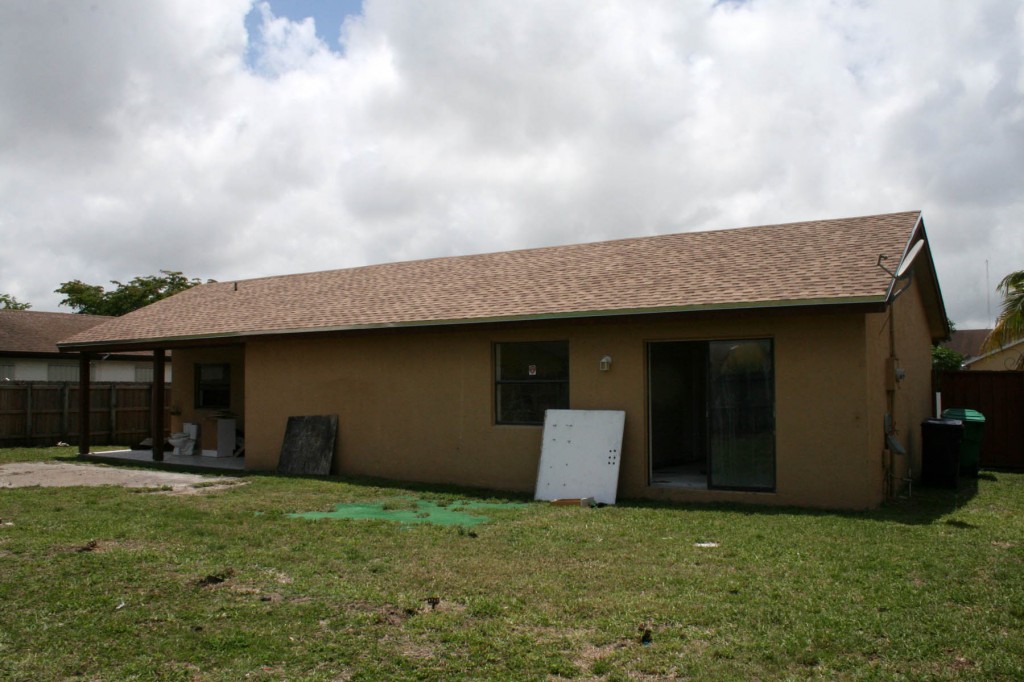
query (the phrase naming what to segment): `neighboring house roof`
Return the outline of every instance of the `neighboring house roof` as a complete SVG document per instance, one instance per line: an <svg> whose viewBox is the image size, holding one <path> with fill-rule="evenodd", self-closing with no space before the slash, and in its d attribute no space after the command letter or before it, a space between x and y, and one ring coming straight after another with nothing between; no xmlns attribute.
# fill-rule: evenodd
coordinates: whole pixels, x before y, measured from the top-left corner
<svg viewBox="0 0 1024 682"><path fill-rule="evenodd" d="M57 342L70 336L92 328L113 318L101 316L2 309L0 313L0 353L14 353L39 355L48 354L55 355L60 353Z"/></svg>
<svg viewBox="0 0 1024 682"><path fill-rule="evenodd" d="M61 356L68 357L68 353L62 353L58 347L57 342L68 337L85 331L117 318L103 316L23 310L0 309L0 356Z"/></svg>
<svg viewBox="0 0 1024 682"><path fill-rule="evenodd" d="M976 357L982 354L982 347L985 341L992 329L965 329L963 330L957 330L953 332L949 341L942 343L943 346L960 354L966 359Z"/></svg>
<svg viewBox="0 0 1024 682"><path fill-rule="evenodd" d="M1019 339L996 349L986 352L980 352L975 356L965 359L963 364L966 369L978 364L982 364L982 368L985 368L986 361L1001 355L1005 354L1006 358L999 358L1003 365L997 369L1015 369L1018 361L1024 351L1024 339Z"/></svg>
<svg viewBox="0 0 1024 682"><path fill-rule="evenodd" d="M393 327L750 308L864 304L884 306L892 291L892 278L877 266L879 254L886 254L888 267L894 271L912 240L924 236L923 223L916 212L705 232L697 232L376 265L347 269L200 285L66 339L61 345L74 348L126 347L275 334ZM929 252L914 264L923 268L933 307L929 317L933 338L944 338L948 330Z"/></svg>

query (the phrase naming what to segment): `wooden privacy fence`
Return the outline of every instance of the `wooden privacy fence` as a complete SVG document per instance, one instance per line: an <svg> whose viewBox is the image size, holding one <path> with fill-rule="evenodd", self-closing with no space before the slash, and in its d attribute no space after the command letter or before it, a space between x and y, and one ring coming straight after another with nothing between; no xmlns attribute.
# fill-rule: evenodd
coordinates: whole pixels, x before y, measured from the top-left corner
<svg viewBox="0 0 1024 682"><path fill-rule="evenodd" d="M1024 470L1024 371L972 371L946 372L937 374L935 390L941 392L943 409L954 408L967 408L976 410L984 415L986 420L979 464L984 467Z"/></svg>
<svg viewBox="0 0 1024 682"><path fill-rule="evenodd" d="M53 446L60 441L77 445L79 438L79 384L75 382L25 382L0 382L0 447L43 445ZM117 444L128 445L137 443L150 435L150 407L152 400L152 385L147 383L90 383L90 440L92 444ZM165 406L170 404L170 386L165 391ZM164 424L170 424L170 419L165 410Z"/></svg>

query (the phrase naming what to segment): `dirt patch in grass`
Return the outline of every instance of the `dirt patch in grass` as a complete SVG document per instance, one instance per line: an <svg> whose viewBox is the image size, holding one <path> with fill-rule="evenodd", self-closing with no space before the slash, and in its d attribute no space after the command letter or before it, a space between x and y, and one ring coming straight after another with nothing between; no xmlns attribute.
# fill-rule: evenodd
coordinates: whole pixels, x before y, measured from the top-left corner
<svg viewBox="0 0 1024 682"><path fill-rule="evenodd" d="M372 615L376 622L392 625L401 625L411 617L436 612L460 612L466 609L465 605L438 598L426 598L422 606L402 608L392 604L379 605L366 601L358 601L347 603L346 610L350 612L368 614Z"/></svg>
<svg viewBox="0 0 1024 682"><path fill-rule="evenodd" d="M100 465L53 462L14 462L0 466L0 488L93 486L114 485L149 492L177 495L187 495L209 493L246 483L235 478L217 477L159 470L137 469L123 469Z"/></svg>
<svg viewBox="0 0 1024 682"><path fill-rule="evenodd" d="M436 659L438 656L437 651L437 647L430 643L412 639L407 637L398 639L396 646L398 653L405 658L419 660Z"/></svg>
<svg viewBox="0 0 1024 682"><path fill-rule="evenodd" d="M219 585L225 583L234 576L234 570L230 568L226 569L226 570L211 574L205 576L196 580L196 585L200 587L207 587Z"/></svg>
<svg viewBox="0 0 1024 682"><path fill-rule="evenodd" d="M618 642L601 645L597 645L590 643L584 644L576 653L573 662L576 666L583 670L592 670L597 663L609 657L618 651L628 646L628 642L620 641Z"/></svg>

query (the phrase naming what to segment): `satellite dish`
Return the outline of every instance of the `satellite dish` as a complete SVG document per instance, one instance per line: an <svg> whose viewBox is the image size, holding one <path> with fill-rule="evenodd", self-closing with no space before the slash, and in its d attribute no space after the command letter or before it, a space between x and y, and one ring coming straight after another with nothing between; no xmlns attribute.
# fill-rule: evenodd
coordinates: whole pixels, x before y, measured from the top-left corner
<svg viewBox="0 0 1024 682"><path fill-rule="evenodd" d="M897 269L895 277L898 279L904 277L912 265L913 262L923 248L925 243L923 239L919 240L912 246L907 254L903 259L898 269Z"/></svg>

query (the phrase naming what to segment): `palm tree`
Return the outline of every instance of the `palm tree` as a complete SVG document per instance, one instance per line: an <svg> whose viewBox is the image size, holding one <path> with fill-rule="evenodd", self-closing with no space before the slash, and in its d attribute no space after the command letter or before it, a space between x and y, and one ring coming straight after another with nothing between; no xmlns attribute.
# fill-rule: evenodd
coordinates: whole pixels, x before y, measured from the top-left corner
<svg viewBox="0 0 1024 682"><path fill-rule="evenodd" d="M1006 346L1015 341L1024 338L1024 270L1009 273L998 285L997 289L1003 296L1002 308L994 328L986 339L983 350L987 351L996 350ZM1018 360L1016 369L1024 369L1024 354Z"/></svg>

